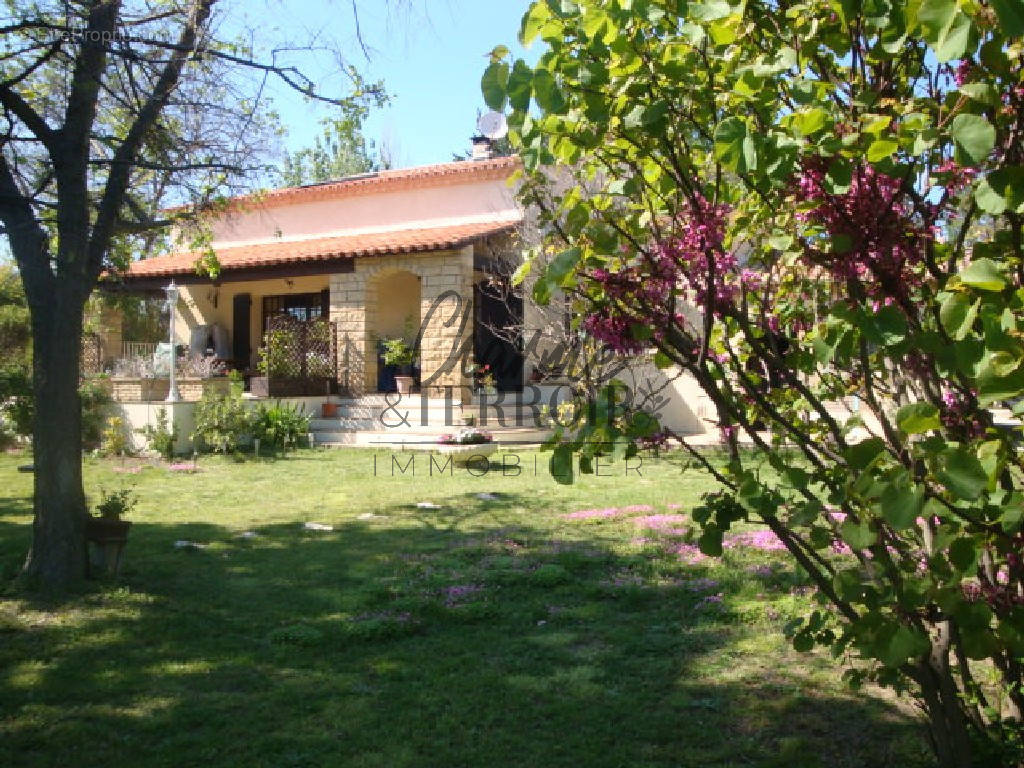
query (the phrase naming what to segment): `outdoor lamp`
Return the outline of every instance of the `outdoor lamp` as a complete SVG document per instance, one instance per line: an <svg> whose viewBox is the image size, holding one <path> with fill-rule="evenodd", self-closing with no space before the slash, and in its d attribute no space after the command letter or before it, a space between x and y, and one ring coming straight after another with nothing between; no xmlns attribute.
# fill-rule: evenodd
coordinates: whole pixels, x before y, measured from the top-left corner
<svg viewBox="0 0 1024 768"><path fill-rule="evenodd" d="M174 325L174 314L179 294L179 288L173 280L164 288L167 298L167 305L169 313L170 371L169 391L165 402L174 403L180 401L176 378L176 355Z"/></svg>

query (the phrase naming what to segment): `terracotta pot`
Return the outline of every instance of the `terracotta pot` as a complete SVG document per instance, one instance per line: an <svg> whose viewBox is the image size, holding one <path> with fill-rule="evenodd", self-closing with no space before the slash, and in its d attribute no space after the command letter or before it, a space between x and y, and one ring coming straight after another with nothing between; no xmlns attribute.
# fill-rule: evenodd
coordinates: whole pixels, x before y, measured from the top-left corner
<svg viewBox="0 0 1024 768"><path fill-rule="evenodd" d="M337 416L338 410L338 404L328 402L321 405L321 415L325 418L332 418Z"/></svg>
<svg viewBox="0 0 1024 768"><path fill-rule="evenodd" d="M398 393L401 394L411 394L414 381L413 376L396 376L395 381Z"/></svg>

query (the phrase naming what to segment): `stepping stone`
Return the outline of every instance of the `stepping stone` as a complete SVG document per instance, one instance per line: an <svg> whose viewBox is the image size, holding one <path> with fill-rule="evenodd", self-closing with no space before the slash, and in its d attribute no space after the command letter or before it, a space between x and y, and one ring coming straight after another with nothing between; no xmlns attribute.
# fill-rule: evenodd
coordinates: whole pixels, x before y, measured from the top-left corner
<svg viewBox="0 0 1024 768"><path fill-rule="evenodd" d="M323 524L314 522L307 522L303 525L306 530L317 531L333 531L334 529L332 525Z"/></svg>
<svg viewBox="0 0 1024 768"><path fill-rule="evenodd" d="M417 508L426 509L441 509L440 505L435 504L427 501L423 501L416 504Z"/></svg>

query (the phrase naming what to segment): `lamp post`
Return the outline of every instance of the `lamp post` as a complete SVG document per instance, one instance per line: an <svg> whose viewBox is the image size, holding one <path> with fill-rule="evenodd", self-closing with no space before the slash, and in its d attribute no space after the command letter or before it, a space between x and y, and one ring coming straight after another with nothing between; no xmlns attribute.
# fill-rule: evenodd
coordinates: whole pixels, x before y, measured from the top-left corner
<svg viewBox="0 0 1024 768"><path fill-rule="evenodd" d="M172 279L171 283L164 288L167 298L167 305L169 313L169 336L170 346L169 391L165 403L175 403L180 401L176 378L176 351L174 325L174 315L179 293L178 287Z"/></svg>

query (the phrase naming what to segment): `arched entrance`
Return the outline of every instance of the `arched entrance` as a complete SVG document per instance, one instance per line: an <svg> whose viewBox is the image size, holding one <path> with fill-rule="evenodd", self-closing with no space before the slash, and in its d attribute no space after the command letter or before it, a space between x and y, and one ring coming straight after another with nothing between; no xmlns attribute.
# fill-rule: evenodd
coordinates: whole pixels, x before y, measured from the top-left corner
<svg viewBox="0 0 1024 768"><path fill-rule="evenodd" d="M385 367L381 358L381 344L388 339L401 339L410 345L415 343L420 329L421 315L421 278L408 270L383 270L368 281L366 293L367 341L366 391L395 391L394 369Z"/></svg>

